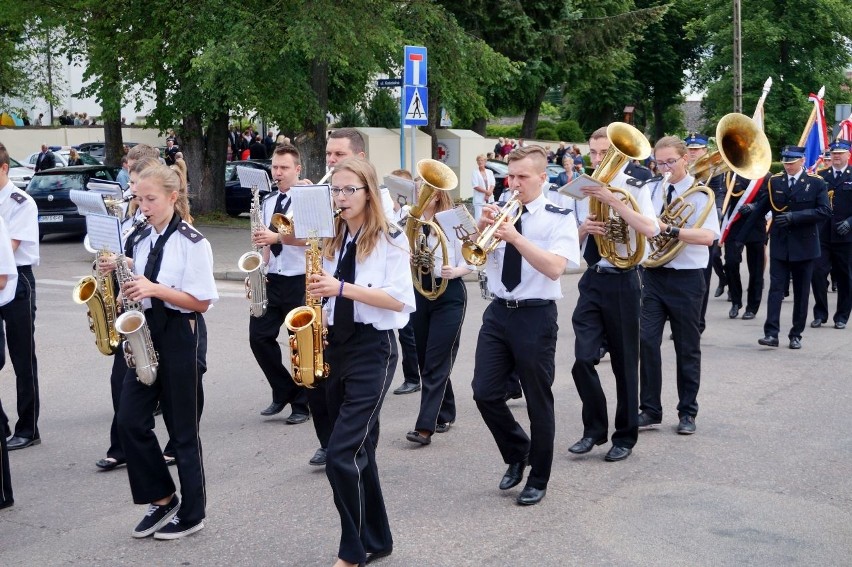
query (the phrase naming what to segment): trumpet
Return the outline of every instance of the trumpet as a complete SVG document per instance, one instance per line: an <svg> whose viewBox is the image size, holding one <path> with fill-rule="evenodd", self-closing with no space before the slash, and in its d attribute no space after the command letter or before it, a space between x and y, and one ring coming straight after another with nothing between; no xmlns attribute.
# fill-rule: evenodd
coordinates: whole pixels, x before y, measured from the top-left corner
<svg viewBox="0 0 852 567"><path fill-rule="evenodd" d="M274 213L271 218L271 224L275 231L282 235L287 236L294 234L293 219L293 212L289 212L284 214L280 213ZM328 170L324 176L315 185L321 185L326 182L333 172L333 168Z"/></svg>
<svg viewBox="0 0 852 567"><path fill-rule="evenodd" d="M487 259L487 255L493 252L500 243L500 239L495 236L497 230L503 222L509 220L512 224L516 223L523 210L519 197L516 189L512 194L511 198L504 204L495 218L492 225L483 231L476 241L466 240L462 246L462 254L466 261L470 264L478 267L484 265Z"/></svg>

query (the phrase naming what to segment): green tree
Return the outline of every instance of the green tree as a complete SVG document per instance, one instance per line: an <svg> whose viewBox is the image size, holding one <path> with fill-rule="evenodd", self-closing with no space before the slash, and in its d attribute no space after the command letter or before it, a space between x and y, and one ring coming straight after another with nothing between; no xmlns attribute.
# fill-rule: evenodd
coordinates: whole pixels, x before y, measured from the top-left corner
<svg viewBox="0 0 852 567"><path fill-rule="evenodd" d="M394 128L398 128L400 123L400 103L389 94L388 89L377 88L365 111L366 124L371 127Z"/></svg>

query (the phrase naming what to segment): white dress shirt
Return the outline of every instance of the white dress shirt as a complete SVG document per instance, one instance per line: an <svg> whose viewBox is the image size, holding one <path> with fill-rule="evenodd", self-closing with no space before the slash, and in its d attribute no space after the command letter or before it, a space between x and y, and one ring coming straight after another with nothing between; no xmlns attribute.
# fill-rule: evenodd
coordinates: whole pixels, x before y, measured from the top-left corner
<svg viewBox="0 0 852 567"><path fill-rule="evenodd" d="M0 215L6 223L7 229L11 239L21 241L18 247L14 252L16 266L37 266L39 262L39 242L38 209L36 204L32 197L9 181L5 187L0 190Z"/></svg>
<svg viewBox="0 0 852 567"><path fill-rule="evenodd" d="M486 189L490 186L497 185L492 171L486 168L484 177L478 168L473 171L471 179L471 187L482 187ZM493 201L493 195L487 201L485 194L475 190L473 192L473 204L482 204Z"/></svg>
<svg viewBox="0 0 852 567"><path fill-rule="evenodd" d="M7 275L7 280L6 285L0 292L0 306L7 304L15 297L18 277L16 264L11 244L11 240L4 220L0 216L0 275Z"/></svg>
<svg viewBox="0 0 852 567"><path fill-rule="evenodd" d="M270 251L268 259L267 269L267 273L285 276L290 276L305 275L306 267L306 261L305 257L306 247L303 245L290 245L282 244L282 251L277 257ZM263 219L266 226L269 227L276 205L278 197L281 191L270 194L264 201L261 206ZM282 201L282 208L292 199L288 193L284 193L285 197ZM292 203L289 208L292 210Z"/></svg>

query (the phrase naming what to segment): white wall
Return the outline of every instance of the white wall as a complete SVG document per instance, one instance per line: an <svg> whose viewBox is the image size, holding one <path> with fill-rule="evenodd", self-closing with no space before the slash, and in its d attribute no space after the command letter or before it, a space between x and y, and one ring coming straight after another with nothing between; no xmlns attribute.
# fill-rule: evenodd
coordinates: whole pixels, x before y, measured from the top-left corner
<svg viewBox="0 0 852 567"><path fill-rule="evenodd" d="M0 140L5 146L12 157L19 160L34 152L39 151L42 144L64 146L69 146L87 142L104 142L104 131L102 126L90 127L82 127L34 128L0 128ZM127 142L145 143L154 146L166 146L165 137L161 137L156 129L126 127L122 129L123 140Z"/></svg>

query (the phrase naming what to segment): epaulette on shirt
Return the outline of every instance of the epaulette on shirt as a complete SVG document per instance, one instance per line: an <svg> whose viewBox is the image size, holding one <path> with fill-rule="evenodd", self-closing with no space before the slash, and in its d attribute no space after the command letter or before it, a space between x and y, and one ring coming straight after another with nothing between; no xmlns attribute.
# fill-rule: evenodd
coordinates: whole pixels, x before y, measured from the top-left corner
<svg viewBox="0 0 852 567"><path fill-rule="evenodd" d="M390 225L389 228L388 233L390 237L394 239L398 237L402 234L402 230L399 230L401 229L395 227L395 225Z"/></svg>
<svg viewBox="0 0 852 567"><path fill-rule="evenodd" d="M567 208L562 208L552 204L548 204L544 207L546 211L559 214L566 215L572 212L572 210Z"/></svg>
<svg viewBox="0 0 852 567"><path fill-rule="evenodd" d="M26 197L22 194L15 191L12 191L10 195L12 199L18 203L18 204L22 204L26 202Z"/></svg>
<svg viewBox="0 0 852 567"><path fill-rule="evenodd" d="M773 178L777 177L784 176L787 174L783 172L780 172L773 175L772 176Z"/></svg>
<svg viewBox="0 0 852 567"><path fill-rule="evenodd" d="M193 243L197 243L205 238L202 234L193 227L183 221L179 223L177 230L180 234L187 238Z"/></svg>
<svg viewBox="0 0 852 567"><path fill-rule="evenodd" d="M552 183L549 187L548 189L551 191L558 191L560 187L558 184Z"/></svg>
<svg viewBox="0 0 852 567"><path fill-rule="evenodd" d="M641 182L638 186L642 186L647 184L656 183L662 181L663 177L663 175L656 175L654 176L649 178L645 180L636 180ZM632 178L630 179L634 179L636 178Z"/></svg>
<svg viewBox="0 0 852 567"><path fill-rule="evenodd" d="M642 187L645 183L645 181L636 178L630 177L629 176L626 180L626 184L636 187Z"/></svg>

